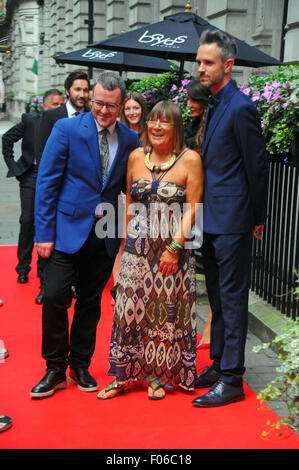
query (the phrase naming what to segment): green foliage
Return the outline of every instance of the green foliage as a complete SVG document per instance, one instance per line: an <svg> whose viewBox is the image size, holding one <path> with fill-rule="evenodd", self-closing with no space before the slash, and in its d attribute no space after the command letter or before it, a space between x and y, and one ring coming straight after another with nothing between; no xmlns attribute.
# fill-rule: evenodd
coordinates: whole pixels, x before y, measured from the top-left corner
<svg viewBox="0 0 299 470"><path fill-rule="evenodd" d="M14 93L13 91L9 91L7 92L6 92L5 96L5 100L8 101L12 101L14 97Z"/></svg>
<svg viewBox="0 0 299 470"><path fill-rule="evenodd" d="M37 95L35 94L31 94L29 98L25 101L25 106L27 114L28 113L40 114L44 111L43 106L43 97L44 93L41 93ZM64 98L66 99L66 97L64 94Z"/></svg>
<svg viewBox="0 0 299 470"><path fill-rule="evenodd" d="M288 415L284 418L274 423L266 422L270 427L269 431L264 431L263 436L266 437L272 432L276 430L280 430L278 437L285 435L285 432L281 429L283 425L287 425L297 433L299 430L299 320L294 321L290 320L285 326L284 331L279 335L275 337L273 341L279 348L279 352L278 358L281 362L281 366L276 369L279 375L258 394L258 398L263 402L268 402L273 401L282 402L287 405ZM262 349L266 349L270 347L272 343L265 343L252 349L254 352L258 352Z"/></svg>
<svg viewBox="0 0 299 470"><path fill-rule="evenodd" d="M29 98L25 101L26 112L29 113L39 114L43 112L43 105L42 107L43 101L43 94L37 95L31 94Z"/></svg>
<svg viewBox="0 0 299 470"><path fill-rule="evenodd" d="M296 134L299 130L298 114L299 108L299 65L285 67L279 67L278 72L266 77L255 76L251 76L246 86L240 86L241 91L250 97L255 104L261 117L262 131L266 141L267 150L271 156L280 154L286 157L295 152L296 138Z"/></svg>
<svg viewBox="0 0 299 470"><path fill-rule="evenodd" d="M157 102L164 100L170 100L179 105L182 112L184 122L187 122L190 118L189 110L187 107L187 97L186 86L191 79L185 78L181 81L178 78L177 73L172 71L161 74L160 76L152 75L148 77L144 77L140 80L132 83L129 87L129 91L134 91L142 95L146 102L150 111Z"/></svg>

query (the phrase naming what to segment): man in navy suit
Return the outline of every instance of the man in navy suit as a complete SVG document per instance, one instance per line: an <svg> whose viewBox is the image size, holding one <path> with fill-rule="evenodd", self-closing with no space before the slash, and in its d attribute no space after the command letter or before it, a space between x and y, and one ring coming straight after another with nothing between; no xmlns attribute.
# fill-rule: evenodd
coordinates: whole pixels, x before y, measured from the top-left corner
<svg viewBox="0 0 299 470"><path fill-rule="evenodd" d="M197 377L196 388L204 388L211 387L207 393L196 398L193 402L195 406L204 407L220 406L244 399L243 381L244 367L244 355L248 318L248 298L250 283L252 236L261 239L266 217L265 213L268 179L268 162L258 114L255 105L239 90L231 79L231 72L237 51L235 43L228 35L219 31L207 31L202 35L197 55L198 71L201 83L210 90L212 103L208 106L202 150L202 156L205 178L203 205L203 229L204 233L202 250L208 295L212 310L211 341L210 356L214 363Z"/></svg>
<svg viewBox="0 0 299 470"><path fill-rule="evenodd" d="M28 274L31 269L32 252L34 245L34 204L37 169L36 143L41 118L41 114L24 113L21 117L21 121L9 129L2 137L2 148L3 156L8 168L7 177L16 177L20 184L20 200L21 204L20 227L18 242L18 249L17 253L18 261L16 268L18 275L17 281L23 284L28 282ZM64 99L62 93L56 89L50 89L45 92L43 96L43 107L44 111L58 109L63 105ZM22 139L21 156L17 162L14 158L14 144ZM40 270L40 264L38 261L38 273Z"/></svg>
<svg viewBox="0 0 299 470"><path fill-rule="evenodd" d="M110 276L120 243L118 232L118 204L120 191L126 191L126 171L129 154L138 146L138 135L116 120L126 95L125 83L119 75L112 72L103 72L94 87L91 112L81 114L71 119L61 119L55 123L53 130L46 144L41 160L38 175L35 210L37 250L40 255L49 259L45 269L45 287L43 307L43 325L42 354L47 366L46 374L30 393L33 398L47 397L66 385L66 368L70 367L70 381L84 391L94 391L98 389L97 383L88 370L95 347L97 325L101 314L101 294ZM115 215L108 228L109 235L99 236L100 229L95 232L96 212L99 218L103 215L98 209L100 204L110 208ZM70 287L75 273L77 273L77 298L69 339L68 328L68 310L72 301ZM114 237L110 234L114 228Z"/></svg>

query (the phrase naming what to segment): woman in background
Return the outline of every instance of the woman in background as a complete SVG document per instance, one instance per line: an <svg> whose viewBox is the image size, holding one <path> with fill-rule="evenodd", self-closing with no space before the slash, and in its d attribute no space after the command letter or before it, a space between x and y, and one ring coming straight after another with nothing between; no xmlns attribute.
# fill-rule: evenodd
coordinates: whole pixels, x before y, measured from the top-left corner
<svg viewBox="0 0 299 470"><path fill-rule="evenodd" d="M188 147L197 151L201 155L202 142L206 111L208 103L209 92L208 89L202 86L199 79L195 79L190 81L186 88L187 92L187 105L189 108L192 119L185 127L185 140ZM204 327L200 342L197 346L197 349L208 349L210 346L210 335L212 315L211 307L209 307L208 317ZM200 260L201 256L200 250L196 250L197 264L198 262L199 267L197 271L200 273L204 273L202 264Z"/></svg>
<svg viewBox="0 0 299 470"><path fill-rule="evenodd" d="M128 127L135 131L139 137L139 145L142 146L147 128L146 123L147 116L148 112L147 105L145 101L142 96L135 92L129 92L127 95L125 104L121 111L120 117L120 121ZM112 305L116 304L114 299L120 266L121 252L119 252L116 258L115 263L113 269L113 274L114 286L111 291L112 297ZM125 195L123 195L124 204L125 202Z"/></svg>
<svg viewBox="0 0 299 470"><path fill-rule="evenodd" d="M135 131L139 136L139 141L141 147L142 145L142 137L144 136L144 132L146 132L146 123L148 111L146 103L142 96L135 92L129 92L127 95L127 100L121 112L120 121L128 127Z"/></svg>
<svg viewBox="0 0 299 470"><path fill-rule="evenodd" d="M201 154L201 149L203 130L204 126L206 109L208 105L208 99L209 93L208 89L204 88L201 84L199 79L195 79L190 81L186 87L187 93L187 105L189 109L192 118L190 122L185 126L185 138L186 144L190 149L194 149Z"/></svg>

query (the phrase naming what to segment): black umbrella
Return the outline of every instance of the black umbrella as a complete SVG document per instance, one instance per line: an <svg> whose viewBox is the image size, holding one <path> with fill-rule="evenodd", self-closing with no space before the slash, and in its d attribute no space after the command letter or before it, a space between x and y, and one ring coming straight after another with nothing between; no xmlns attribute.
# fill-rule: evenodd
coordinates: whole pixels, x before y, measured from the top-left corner
<svg viewBox="0 0 299 470"><path fill-rule="evenodd" d="M161 73L173 70L178 71L178 67L174 65L171 66L169 62L162 58L145 56L138 54L132 54L125 52L118 52L109 50L90 48L86 48L53 57L57 63L66 63L85 66L90 66L103 69L112 70L116 70L122 73L122 71L138 71L146 73Z"/></svg>
<svg viewBox="0 0 299 470"><path fill-rule="evenodd" d="M147 55L177 60L181 61L181 67L180 74L182 75L184 61L195 61L200 39L202 32L208 29L213 30L218 29L194 13L184 12L166 16L162 21L114 36L110 38L90 45L90 47L100 47L133 53L141 53ZM257 67L275 65L284 65L279 61L241 40L230 35L237 42L238 52L235 62L236 65L251 67Z"/></svg>

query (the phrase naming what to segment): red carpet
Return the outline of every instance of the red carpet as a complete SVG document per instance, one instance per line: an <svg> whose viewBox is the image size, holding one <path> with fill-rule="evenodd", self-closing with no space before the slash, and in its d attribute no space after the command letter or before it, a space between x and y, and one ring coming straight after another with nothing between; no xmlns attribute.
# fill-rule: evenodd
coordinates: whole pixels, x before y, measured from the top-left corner
<svg viewBox="0 0 299 470"><path fill-rule="evenodd" d="M0 449L299 449L299 437L291 431L289 439L277 439L263 440L261 434L266 428L266 420L275 421L278 417L269 409L260 410L255 393L245 385L246 400L222 408L206 409L199 409L192 406L192 399L203 391L192 394L180 392L168 393L165 400L155 402L148 400L146 389L139 386L132 392L105 402L97 399L95 393L87 393L79 391L76 386L69 383L67 389L56 392L54 396L41 400L32 400L29 395L31 388L38 382L45 372L45 366L41 356L41 307L34 304L34 299L38 292L38 283L35 266L31 271L28 284L21 285L16 282L16 274L14 269L16 262L16 246L1 246L0 280L1 284L0 297L5 303L0 309L0 339L10 351L10 357L0 364L0 414L6 414L13 418L13 428L0 434ZM97 344L90 371L102 388L111 380L107 375L108 358L112 313L109 290L113 286L109 285L103 299L104 308L98 329ZM207 366L209 362L207 349L198 354L198 371Z"/></svg>

